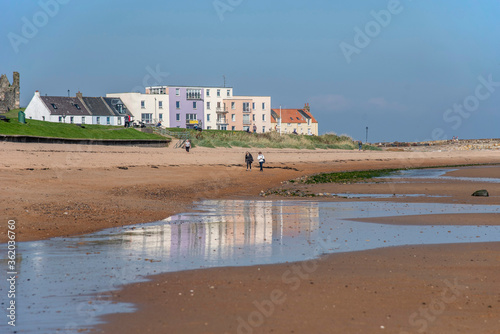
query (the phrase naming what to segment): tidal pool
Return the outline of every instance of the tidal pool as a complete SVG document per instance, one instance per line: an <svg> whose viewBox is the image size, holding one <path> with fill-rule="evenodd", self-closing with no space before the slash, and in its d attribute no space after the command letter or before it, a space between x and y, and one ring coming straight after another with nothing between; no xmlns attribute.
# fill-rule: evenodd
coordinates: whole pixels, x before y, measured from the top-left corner
<svg viewBox="0 0 500 334"><path fill-rule="evenodd" d="M117 289L120 285L142 281L149 275L160 273L221 266L238 266L277 263L310 259L328 253L365 250L382 247L421 244L482 242L500 241L500 226L475 226L472 220L470 226L403 226L356 222L345 219L393 216L458 213L500 213L500 206L377 202L345 202L339 203L303 201L204 201L199 203L193 212L173 216L158 222L105 230L89 235L32 242L19 243L17 264L19 275L17 283L17 327L11 328L5 319L0 323L0 333L14 330L18 333L74 333L98 323L100 314L134 311L133 305L109 303L104 292ZM6 247L4 243L0 270L6 274ZM2 307L6 309L6 284L1 284Z"/></svg>

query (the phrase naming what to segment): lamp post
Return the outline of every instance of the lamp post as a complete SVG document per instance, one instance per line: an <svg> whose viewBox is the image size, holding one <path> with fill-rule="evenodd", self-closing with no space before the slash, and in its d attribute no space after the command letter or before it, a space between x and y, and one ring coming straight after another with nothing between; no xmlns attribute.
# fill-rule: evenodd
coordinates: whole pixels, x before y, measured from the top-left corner
<svg viewBox="0 0 500 334"><path fill-rule="evenodd" d="M154 98L155 102L155 121L154 122L158 121L157 120L157 115L156 108L157 100L158 99Z"/></svg>
<svg viewBox="0 0 500 334"><path fill-rule="evenodd" d="M279 121L280 125L279 123L280 127L280 137L282 133L282 109L280 104L280 123Z"/></svg>
<svg viewBox="0 0 500 334"><path fill-rule="evenodd" d="M366 138L365 142L367 145L368 141L368 125L366 128Z"/></svg>

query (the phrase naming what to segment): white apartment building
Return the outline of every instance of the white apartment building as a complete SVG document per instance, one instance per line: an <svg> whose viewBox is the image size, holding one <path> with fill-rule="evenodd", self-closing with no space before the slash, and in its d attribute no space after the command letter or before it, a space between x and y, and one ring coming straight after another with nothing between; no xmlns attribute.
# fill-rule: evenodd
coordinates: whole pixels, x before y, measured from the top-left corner
<svg viewBox="0 0 500 334"><path fill-rule="evenodd" d="M159 95L155 94L148 94L133 92L129 93L110 93L105 95L108 97L117 97L121 99L133 116L133 120L144 122L146 124L156 124L161 121L163 127L170 127L169 112L169 94L163 94Z"/></svg>
<svg viewBox="0 0 500 334"><path fill-rule="evenodd" d="M228 121L227 118L228 111L224 107L224 99L233 97L233 87L204 87L205 118L204 127L206 129L227 130Z"/></svg>

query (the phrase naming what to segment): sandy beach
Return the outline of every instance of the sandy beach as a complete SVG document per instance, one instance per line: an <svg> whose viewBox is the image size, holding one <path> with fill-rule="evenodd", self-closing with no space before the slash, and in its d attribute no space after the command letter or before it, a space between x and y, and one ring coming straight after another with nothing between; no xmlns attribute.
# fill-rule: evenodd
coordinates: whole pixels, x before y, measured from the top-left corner
<svg viewBox="0 0 500 334"><path fill-rule="evenodd" d="M139 310L132 314L114 314L105 317L106 324L85 330L92 332L117 333L425 333L499 333L500 297L498 287L500 243L484 243L397 247L329 255L313 261L261 266L207 269L163 274L152 277L150 282L129 285L109 294L114 302L133 302ZM500 152L496 150L459 151L442 149L427 152L411 151L271 150L263 150L267 160L265 172L259 173L256 167L250 172L245 171L243 158L246 149L217 149L195 148L189 153L168 148L101 147L0 143L2 154L0 169L4 221L16 220L17 242L88 233L110 227L160 220L176 213L189 211L195 201L206 199L258 199L261 191L282 186L283 181L319 172L473 164L500 164ZM405 183L390 182L307 186L311 192L382 194L424 194L437 197L394 198L390 201L500 205L500 183L411 180ZM390 224L417 225L499 225L499 214L435 215L369 219L366 223L382 222ZM500 166L465 167L449 174L454 176L500 178ZM472 191L488 188L491 197L471 197ZM6 242L6 228L0 232L0 242ZM283 280L284 273L293 273L295 279ZM348 201L342 198L317 198L323 200ZM280 198L273 195L266 199Z"/></svg>

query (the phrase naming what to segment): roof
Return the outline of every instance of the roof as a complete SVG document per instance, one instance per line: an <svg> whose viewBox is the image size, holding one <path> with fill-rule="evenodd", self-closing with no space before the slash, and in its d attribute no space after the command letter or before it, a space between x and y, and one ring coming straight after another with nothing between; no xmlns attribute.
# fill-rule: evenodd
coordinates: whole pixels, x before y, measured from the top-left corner
<svg viewBox="0 0 500 334"><path fill-rule="evenodd" d="M129 115L133 116L132 115L123 102L120 98L114 97L103 97L104 102L109 106L114 114L118 116Z"/></svg>
<svg viewBox="0 0 500 334"><path fill-rule="evenodd" d="M114 116L114 113L112 111L105 102L104 100L99 97L82 97L82 99L85 104L91 112L92 115L97 116Z"/></svg>
<svg viewBox="0 0 500 334"><path fill-rule="evenodd" d="M44 96L40 97L52 115L61 115L84 116L91 116L91 113L79 99L75 97L62 97Z"/></svg>
<svg viewBox="0 0 500 334"><path fill-rule="evenodd" d="M281 109L281 117L283 123L307 123L307 120L310 119L312 123L317 123L316 119L312 115L312 114L305 109ZM277 123L280 116L280 109L272 109L271 118L271 123Z"/></svg>
<svg viewBox="0 0 500 334"><path fill-rule="evenodd" d="M131 115L123 102L120 98L88 97L64 97L42 96L40 97L52 115L90 116L120 116Z"/></svg>

